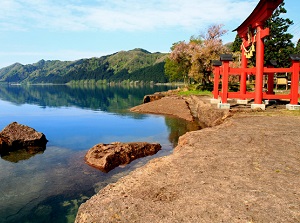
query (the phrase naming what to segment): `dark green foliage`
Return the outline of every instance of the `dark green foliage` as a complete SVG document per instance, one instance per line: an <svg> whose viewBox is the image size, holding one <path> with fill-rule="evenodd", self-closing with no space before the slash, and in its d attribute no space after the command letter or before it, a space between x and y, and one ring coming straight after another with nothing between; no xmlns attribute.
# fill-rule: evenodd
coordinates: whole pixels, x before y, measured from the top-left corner
<svg viewBox="0 0 300 223"><path fill-rule="evenodd" d="M214 85L213 87L213 83L209 82L211 83L201 84L197 85L196 90L203 91L211 91L209 92L213 91Z"/></svg>
<svg viewBox="0 0 300 223"><path fill-rule="evenodd" d="M299 39L295 48L295 54L300 54L300 39Z"/></svg>
<svg viewBox="0 0 300 223"><path fill-rule="evenodd" d="M149 82L153 81L155 82L164 83L169 82L169 81L168 77L164 74L164 68L165 62L161 62L151 66L147 67L131 73L129 79L131 80L138 81L142 76L142 80Z"/></svg>
<svg viewBox="0 0 300 223"><path fill-rule="evenodd" d="M294 45L292 42L293 34L287 33L288 27L294 23L289 18L285 19L280 17L281 14L285 14L287 12L284 6L283 2L274 12L270 19L266 20L266 27L270 27L270 35L265 38L265 61L276 60L278 67L290 67L291 65L290 54L293 54L294 50Z"/></svg>
<svg viewBox="0 0 300 223"><path fill-rule="evenodd" d="M142 49L136 49L129 51L123 51L111 55L98 58L83 59L75 61L48 61L42 60L36 63L27 65L18 64L14 64L6 68L0 69L0 81L4 82L31 83L52 83L56 84L84 82L85 83L94 84L98 81L106 82L115 81L134 80L147 82L151 81L156 82L164 82L168 81L164 73L164 69L162 69L166 55L162 53L151 53Z"/></svg>
<svg viewBox="0 0 300 223"><path fill-rule="evenodd" d="M128 80L129 78L129 73L127 69L123 69L121 70L114 75L114 76L110 78L110 80L116 82L120 82L124 80Z"/></svg>
<svg viewBox="0 0 300 223"><path fill-rule="evenodd" d="M240 35L236 35L235 39L232 45L231 46L231 51L234 52L241 52L241 48L242 40L239 36Z"/></svg>
<svg viewBox="0 0 300 223"><path fill-rule="evenodd" d="M116 82L120 82L124 80L138 81L151 82L167 83L169 80L164 73L164 66L165 62L161 62L159 63L152 65L154 66L149 66L135 71L131 73L128 72L128 70L124 69L120 71L110 78L110 80Z"/></svg>
<svg viewBox="0 0 300 223"><path fill-rule="evenodd" d="M145 50L141 49L132 49L134 50L126 51L121 51L108 57L107 60L111 68L117 73L124 69L128 70L129 74L135 71L152 65L159 62L163 62L160 60L164 60L166 54L158 53L151 53Z"/></svg>
<svg viewBox="0 0 300 223"><path fill-rule="evenodd" d="M175 62L176 61L169 59L171 58L167 58L164 66L166 75L169 77L170 81L183 81L183 80L187 73L187 71L183 71L182 68L184 66L179 66L181 65Z"/></svg>

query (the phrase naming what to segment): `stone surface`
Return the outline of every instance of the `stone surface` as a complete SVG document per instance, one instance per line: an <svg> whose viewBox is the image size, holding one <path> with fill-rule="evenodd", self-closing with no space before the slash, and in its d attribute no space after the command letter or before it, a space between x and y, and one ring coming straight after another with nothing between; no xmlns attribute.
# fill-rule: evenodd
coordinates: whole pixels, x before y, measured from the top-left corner
<svg viewBox="0 0 300 223"><path fill-rule="evenodd" d="M39 132L38 132L34 129L25 125L20 124L16 122L12 122L12 123L5 127L0 133L0 154L2 155L7 153L11 151L15 151L20 149L29 148L36 151L37 148L45 149L47 141L46 137L43 133Z"/></svg>
<svg viewBox="0 0 300 223"><path fill-rule="evenodd" d="M210 103L210 99L206 97L200 96L191 96L185 99L189 102L189 106L192 111L193 116L195 117L201 127L202 128L211 127L219 125L224 122L226 118L230 117L231 115L230 111L226 109L218 109Z"/></svg>
<svg viewBox="0 0 300 223"><path fill-rule="evenodd" d="M287 110L300 110L300 105L297 105L287 104L286 107Z"/></svg>
<svg viewBox="0 0 300 223"><path fill-rule="evenodd" d="M126 143L116 142L109 144L98 144L91 148L87 153L85 157L86 162L90 165L99 169L104 172L108 172L116 167L120 165L128 164L132 161L139 158L155 154L161 149L161 145L157 143L136 142Z"/></svg>
<svg viewBox="0 0 300 223"><path fill-rule="evenodd" d="M156 94L148 95L144 96L143 101L143 103L146 103L158 100L164 97L165 95L161 93L154 93Z"/></svg>
<svg viewBox="0 0 300 223"><path fill-rule="evenodd" d="M130 109L132 112L147 113L162 114L175 116L186 120L192 122L198 123L201 128L212 127L221 124L226 118L230 116L230 111L226 109L218 109L210 103L210 97L206 96L191 96L187 97L171 96L167 96L155 101L137 106Z"/></svg>
<svg viewBox="0 0 300 223"><path fill-rule="evenodd" d="M194 119L193 115L192 115L190 110L189 105L186 100L182 97L178 96L166 96L162 98L161 99L144 104L136 106L130 109L131 112L145 113L160 114L174 116L189 121L193 121Z"/></svg>
<svg viewBox="0 0 300 223"><path fill-rule="evenodd" d="M266 108L265 104L251 104L251 109L256 110L258 109L265 110L265 106Z"/></svg>
<svg viewBox="0 0 300 223"><path fill-rule="evenodd" d="M249 102L249 100L247 99L241 100L243 99L237 99L237 104L247 105Z"/></svg>
<svg viewBox="0 0 300 223"><path fill-rule="evenodd" d="M217 107L219 108L217 109L230 109L230 104L228 103L218 103Z"/></svg>

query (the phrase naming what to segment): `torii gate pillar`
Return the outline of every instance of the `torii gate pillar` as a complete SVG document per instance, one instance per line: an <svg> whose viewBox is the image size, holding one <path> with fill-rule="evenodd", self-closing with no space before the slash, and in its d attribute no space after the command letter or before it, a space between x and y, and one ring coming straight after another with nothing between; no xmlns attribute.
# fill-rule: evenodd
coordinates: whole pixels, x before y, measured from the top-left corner
<svg viewBox="0 0 300 223"><path fill-rule="evenodd" d="M242 72L241 74L240 83L240 93L242 94L246 94L247 88L246 81L247 83L247 74L246 72ZM245 52L245 48L241 46L242 55L241 56L241 68L247 68L248 63L248 59L246 57ZM244 42L246 41L244 36L242 39L243 43ZM244 99L246 98L241 98Z"/></svg>
<svg viewBox="0 0 300 223"><path fill-rule="evenodd" d="M259 108L265 110L265 104L262 104L263 94L263 84L264 64L264 37L268 36L269 34L269 28L263 29L263 24L261 23L260 22L256 28L257 33L256 36L256 68L255 89L255 95L254 102L251 106L252 109Z"/></svg>

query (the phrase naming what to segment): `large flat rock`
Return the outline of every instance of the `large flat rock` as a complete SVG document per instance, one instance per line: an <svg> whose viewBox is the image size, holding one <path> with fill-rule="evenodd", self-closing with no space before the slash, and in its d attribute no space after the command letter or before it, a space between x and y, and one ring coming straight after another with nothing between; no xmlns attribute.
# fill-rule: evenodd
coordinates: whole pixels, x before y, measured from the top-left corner
<svg viewBox="0 0 300 223"><path fill-rule="evenodd" d="M130 111L134 112L143 113L147 113L158 114L169 115L177 117L189 121L193 121L194 119L193 115L192 115L188 104L184 98L179 96L165 96L167 97L162 97L161 99L149 102L148 103L139 105L130 109Z"/></svg>
<svg viewBox="0 0 300 223"><path fill-rule="evenodd" d="M161 149L161 145L157 143L137 142L124 143L118 142L108 144L98 144L91 148L87 153L85 157L86 162L90 165L99 169L104 172L108 172L118 166L128 164L132 161L139 158L155 154Z"/></svg>

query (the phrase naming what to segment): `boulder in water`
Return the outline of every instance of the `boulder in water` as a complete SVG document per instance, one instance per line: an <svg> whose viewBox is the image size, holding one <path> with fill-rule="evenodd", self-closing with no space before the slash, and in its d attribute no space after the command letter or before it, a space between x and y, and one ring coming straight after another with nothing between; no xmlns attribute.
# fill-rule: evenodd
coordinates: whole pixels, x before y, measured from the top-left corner
<svg viewBox="0 0 300 223"><path fill-rule="evenodd" d="M0 133L0 153L1 155L9 153L9 152L18 150L23 149L30 149L30 151L35 151L39 149L39 148L45 150L46 145L48 141L43 133L39 132L38 132L34 129L25 125L20 124L16 122L12 122L12 123L5 127Z"/></svg>
<svg viewBox="0 0 300 223"><path fill-rule="evenodd" d="M161 145L157 143L136 142L126 143L116 142L109 144L98 144L91 148L87 153L85 157L86 162L90 165L99 169L104 172L108 172L116 167L121 165L128 164L132 161L139 158L155 154L161 149Z"/></svg>

